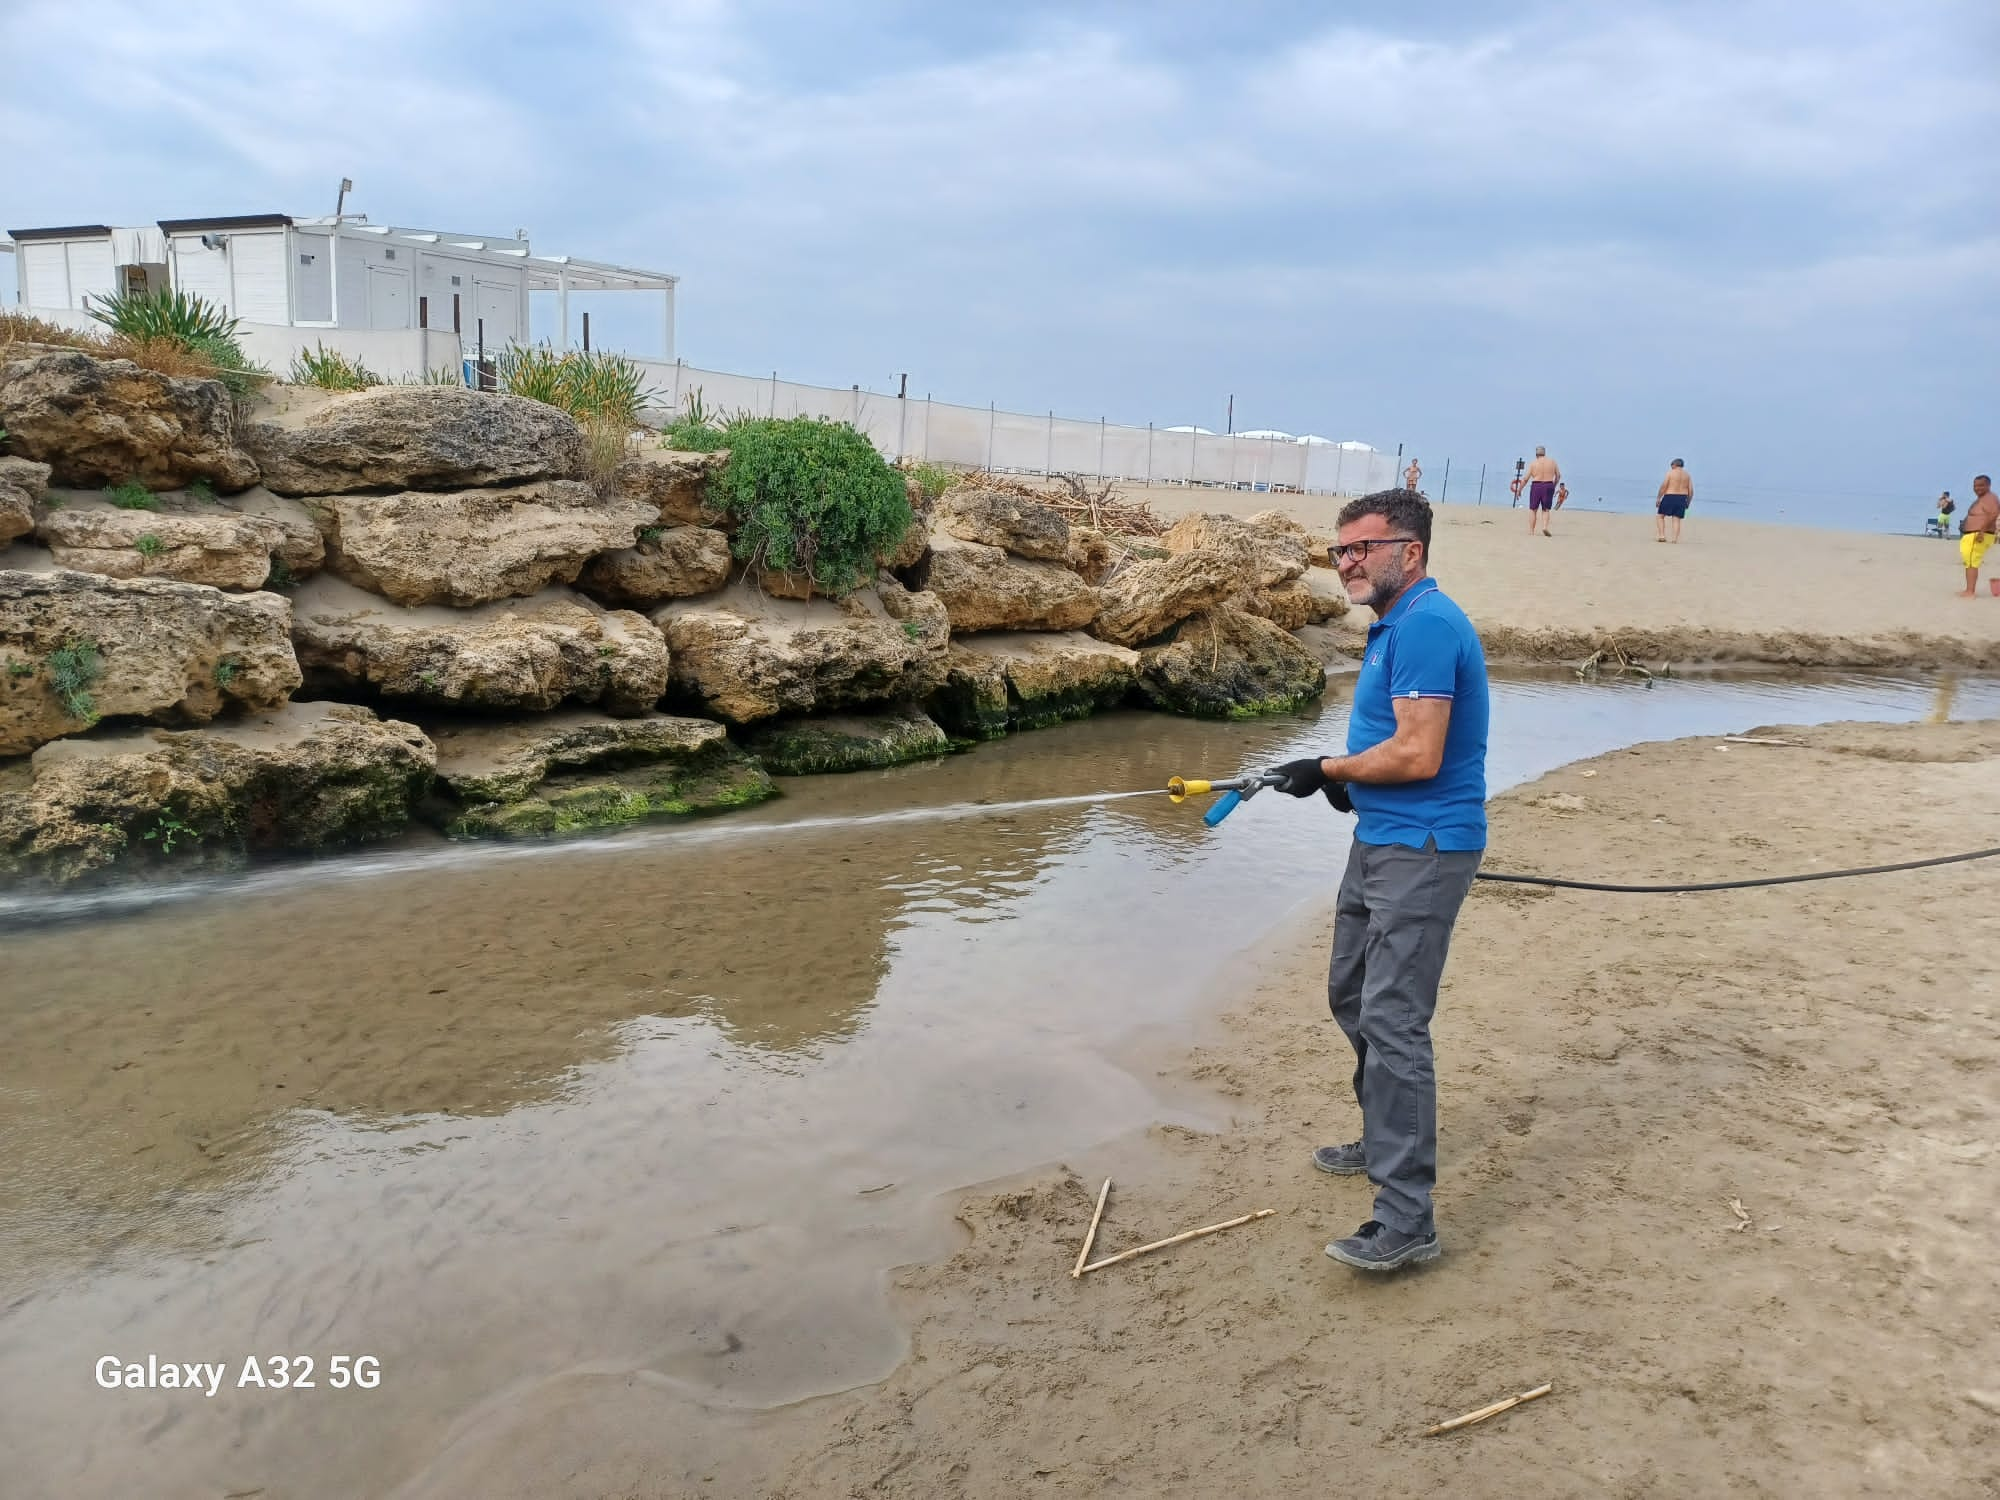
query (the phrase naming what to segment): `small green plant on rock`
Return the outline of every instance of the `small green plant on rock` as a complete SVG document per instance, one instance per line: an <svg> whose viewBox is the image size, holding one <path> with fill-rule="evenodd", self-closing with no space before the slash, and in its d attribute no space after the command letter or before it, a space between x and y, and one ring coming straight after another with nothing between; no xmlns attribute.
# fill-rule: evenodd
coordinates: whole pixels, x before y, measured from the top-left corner
<svg viewBox="0 0 2000 1500"><path fill-rule="evenodd" d="M171 854L176 842L183 840L198 844L201 836L199 832L172 814L164 811L158 817L154 826L141 836L147 841L158 841L162 854Z"/></svg>
<svg viewBox="0 0 2000 1500"><path fill-rule="evenodd" d="M163 554L167 547L160 537L150 532L139 536L134 543L135 550L144 558L150 560Z"/></svg>
<svg viewBox="0 0 2000 1500"><path fill-rule="evenodd" d="M913 641L920 639L923 633L921 625L917 621L911 620L901 622L903 630L907 638Z"/></svg>
<svg viewBox="0 0 2000 1500"><path fill-rule="evenodd" d="M291 588L296 581L284 557L273 556L270 561L268 574L262 588L269 590L281 590Z"/></svg>
<svg viewBox="0 0 2000 1500"><path fill-rule="evenodd" d="M35 670L33 663L25 661L10 662L8 669L9 678L18 679L32 676Z"/></svg>
<svg viewBox="0 0 2000 1500"><path fill-rule="evenodd" d="M956 483L958 472L943 465L918 462L907 469L908 476L916 482L920 491L928 501L935 501Z"/></svg>
<svg viewBox="0 0 2000 1500"><path fill-rule="evenodd" d="M850 425L816 418L751 418L730 423L730 459L713 482L712 493L739 522L731 550L754 569L807 573L818 587L835 594L847 592L874 574L876 556L894 550L913 519L903 477L887 463L867 438Z"/></svg>
<svg viewBox="0 0 2000 1500"><path fill-rule="evenodd" d="M664 533L664 527L657 525L650 525L640 529L637 534L637 540L641 543L654 543L659 541Z"/></svg>
<svg viewBox="0 0 2000 1500"><path fill-rule="evenodd" d="M161 508L157 497L144 486L135 480L129 480L118 485L106 487L103 492L106 499L115 507L131 510L157 511Z"/></svg>
<svg viewBox="0 0 2000 1500"><path fill-rule="evenodd" d="M94 641L81 640L57 649L47 659L50 684L63 708L72 717L93 725L99 718L89 687L102 676L103 666L98 646Z"/></svg>
<svg viewBox="0 0 2000 1500"><path fill-rule="evenodd" d="M209 481L202 478L195 478L184 489L189 499L203 503L217 503L218 498Z"/></svg>
<svg viewBox="0 0 2000 1500"><path fill-rule="evenodd" d="M225 656L218 661L213 671L213 676L216 686L221 689L226 689L241 672L241 662L233 656Z"/></svg>

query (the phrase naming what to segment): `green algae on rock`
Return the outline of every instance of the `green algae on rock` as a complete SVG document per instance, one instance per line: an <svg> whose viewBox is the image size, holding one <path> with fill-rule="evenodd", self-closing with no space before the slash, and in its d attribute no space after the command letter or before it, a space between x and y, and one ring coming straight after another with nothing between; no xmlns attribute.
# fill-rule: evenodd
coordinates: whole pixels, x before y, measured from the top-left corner
<svg viewBox="0 0 2000 1500"><path fill-rule="evenodd" d="M783 721L756 726L745 737L746 748L773 773L785 775L832 773L881 768L950 753L952 743L942 728L921 710L906 706L877 715L848 715Z"/></svg>
<svg viewBox="0 0 2000 1500"><path fill-rule="evenodd" d="M1301 643L1277 625L1233 607L1222 607L1197 615L1179 624L1168 638L1140 649L1137 692L1147 703L1166 711L1198 718L1245 719L1305 709L1318 700L1325 691L1325 668Z"/></svg>
<svg viewBox="0 0 2000 1500"><path fill-rule="evenodd" d="M925 702L929 713L951 733L970 739L995 739L1013 731L1036 729L1091 715L1122 703L1134 685L1139 657L1135 651L1097 640L1080 632L992 632L955 637L951 643L947 681Z"/></svg>

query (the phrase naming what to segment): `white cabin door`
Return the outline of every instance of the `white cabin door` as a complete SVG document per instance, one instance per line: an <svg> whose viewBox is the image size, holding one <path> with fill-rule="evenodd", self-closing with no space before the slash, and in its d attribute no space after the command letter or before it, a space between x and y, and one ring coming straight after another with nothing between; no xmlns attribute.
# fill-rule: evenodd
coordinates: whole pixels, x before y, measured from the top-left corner
<svg viewBox="0 0 2000 1500"><path fill-rule="evenodd" d="M489 357L518 339L520 333L518 312L519 290L511 283L475 281L474 318L483 321L484 344ZM474 349L482 331L476 323L469 323L462 335L468 350Z"/></svg>
<svg viewBox="0 0 2000 1500"><path fill-rule="evenodd" d="M368 326L373 329L403 329L410 327L410 274L405 270L370 265L367 269Z"/></svg>

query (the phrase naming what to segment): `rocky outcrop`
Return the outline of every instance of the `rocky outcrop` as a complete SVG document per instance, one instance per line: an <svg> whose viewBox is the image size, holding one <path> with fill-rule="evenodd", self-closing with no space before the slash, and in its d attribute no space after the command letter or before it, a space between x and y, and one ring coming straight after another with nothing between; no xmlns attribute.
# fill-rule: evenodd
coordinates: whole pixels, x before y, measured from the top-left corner
<svg viewBox="0 0 2000 1500"><path fill-rule="evenodd" d="M952 744L942 728L921 710L906 706L882 714L863 716L842 715L763 722L745 736L745 748L771 772L786 776L876 769L947 754Z"/></svg>
<svg viewBox="0 0 2000 1500"><path fill-rule="evenodd" d="M1093 587L1103 584L1116 564L1117 554L1110 542L1103 534L1091 528L1073 526L1070 530L1070 544L1065 564Z"/></svg>
<svg viewBox="0 0 2000 1500"><path fill-rule="evenodd" d="M935 510L935 502L915 479L906 478L905 487L911 510L911 519L902 539L892 551L877 556L880 568L899 574L920 564L930 548Z"/></svg>
<svg viewBox="0 0 2000 1500"><path fill-rule="evenodd" d="M287 544L286 532L274 521L211 507L204 512L131 510L114 507L96 498L70 496L60 509L46 510L36 527L36 536L46 545L56 565L118 579L153 577L238 591L261 589L270 573L272 556Z"/></svg>
<svg viewBox="0 0 2000 1500"><path fill-rule="evenodd" d="M89 573L57 569L49 572L0 571L0 756L15 755L110 718L137 717L168 724L205 724L229 702L259 710L281 704L301 682L289 639L290 607L285 599L269 592L233 596L205 586L157 580L116 580Z"/></svg>
<svg viewBox="0 0 2000 1500"><path fill-rule="evenodd" d="M574 581L587 560L601 552L629 547L652 512L628 501L602 499L590 485L578 481L558 480L450 492L312 496L303 501L325 527L328 569L349 581L403 605L446 604L463 607L535 594L549 585Z"/></svg>
<svg viewBox="0 0 2000 1500"><path fill-rule="evenodd" d="M276 525L281 539L272 551L271 563L278 584L301 582L317 573L324 564L324 544L317 522L297 499L278 496L260 486L215 502L219 508Z"/></svg>
<svg viewBox="0 0 2000 1500"><path fill-rule="evenodd" d="M0 875L64 884L124 862L183 869L248 852L312 850L382 838L403 828L430 781L435 755L428 741L411 724L379 721L368 709L350 705L295 703L198 731L155 730L57 741L35 752L26 789L0 793Z"/></svg>
<svg viewBox="0 0 2000 1500"><path fill-rule="evenodd" d="M731 569L729 537L718 530L693 525L643 530L636 545L593 557L576 579L578 590L612 607L645 609L673 598L694 596L719 590L728 582Z"/></svg>
<svg viewBox="0 0 2000 1500"><path fill-rule="evenodd" d="M1135 683L1139 653L1074 632L1044 634L1002 632L958 637L951 642L947 680L927 701L927 709L951 732L965 738L992 739L1012 731L1039 728L1066 720L1084 717L1123 701Z"/></svg>
<svg viewBox="0 0 2000 1500"><path fill-rule="evenodd" d="M1124 567L1099 592L1101 606L1091 633L1119 645L1138 646L1197 613L1216 607L1246 591L1258 575L1258 561L1242 539L1225 539L1221 550L1185 551L1169 557L1136 561Z"/></svg>
<svg viewBox="0 0 2000 1500"><path fill-rule="evenodd" d="M1322 697L1326 672L1317 658L1277 624L1225 605L1182 622L1171 639L1140 650L1138 693L1149 703L1168 712L1201 718L1240 719L1305 708Z"/></svg>
<svg viewBox="0 0 2000 1500"><path fill-rule="evenodd" d="M424 718L420 725L437 749L439 785L465 801L514 802L531 795L550 775L563 771L619 769L666 759L684 759L727 743L727 730L712 721L656 714L620 719L583 709L562 709L528 720Z"/></svg>
<svg viewBox="0 0 2000 1500"><path fill-rule="evenodd" d="M999 490L966 488L950 490L936 503L933 528L965 542L1001 548L1021 558L1066 563L1070 545L1070 527L1065 517L1053 507Z"/></svg>
<svg viewBox="0 0 2000 1500"><path fill-rule="evenodd" d="M1294 535L1303 537L1309 535L1306 528L1293 517L1283 510L1274 508L1258 512L1246 518L1244 524L1254 530Z"/></svg>
<svg viewBox="0 0 2000 1500"><path fill-rule="evenodd" d="M261 466L265 487L284 496L311 496L371 490L459 489L582 477L583 437L575 420L557 408L527 398L448 387L381 387L339 395L302 387L277 387L241 428L241 442Z"/></svg>
<svg viewBox="0 0 2000 1500"><path fill-rule="evenodd" d="M1268 589L1283 585L1303 573L1307 565L1307 541L1302 529L1282 529L1254 524L1225 514L1193 514L1182 517L1165 534L1161 542L1171 554L1199 551L1227 553L1240 544L1248 544L1256 555L1258 570L1255 586ZM1267 518L1279 513L1263 512L1259 516Z"/></svg>
<svg viewBox="0 0 2000 1500"><path fill-rule="evenodd" d="M440 795L425 806L425 815L455 837L513 837L561 834L622 825L650 818L721 810L762 800L775 793L766 772L729 743L722 726L703 720L654 715L622 720L569 709L537 720L430 725L438 747Z"/></svg>
<svg viewBox="0 0 2000 1500"><path fill-rule="evenodd" d="M466 608L400 608L333 577L323 576L300 588L293 598L293 638L308 690L318 697L375 696L438 708L489 711L546 711L566 702L599 705L616 716L650 711L667 687L667 648L659 632L639 614L601 609L567 590L552 589L533 599Z"/></svg>
<svg viewBox="0 0 2000 1500"><path fill-rule="evenodd" d="M1318 533L1308 533L1306 538L1308 563L1310 567L1333 569L1335 565L1331 553L1337 539Z"/></svg>
<svg viewBox="0 0 2000 1500"><path fill-rule="evenodd" d="M645 506L653 513L647 524L656 523L664 527L695 526L731 530L725 511L708 503L708 484L729 458L726 449L706 454L663 449L627 459L612 474L610 490L614 497Z"/></svg>
<svg viewBox="0 0 2000 1500"><path fill-rule="evenodd" d="M717 596L663 606L650 617L665 633L670 649L675 696L700 712L741 726L776 717L922 698L944 680L950 626L942 603L926 592L911 593L886 576L840 600L789 601L771 598L741 580Z"/></svg>
<svg viewBox="0 0 2000 1500"><path fill-rule="evenodd" d="M200 478L225 491L240 490L258 481L258 464L238 446L232 399L220 381L170 377L121 359L100 359L78 350L59 350L0 364L0 422L15 456L50 464L53 481L64 486L91 487L135 481L153 490L170 489Z"/></svg>
<svg viewBox="0 0 2000 1500"><path fill-rule="evenodd" d="M1273 588L1259 590L1241 601L1241 606L1250 613L1270 620L1284 630L1295 631L1309 625L1320 625L1345 615L1351 604L1337 580L1324 572L1308 571L1305 575Z"/></svg>
<svg viewBox="0 0 2000 1500"><path fill-rule="evenodd" d="M0 548L4 548L16 538L33 531L35 523L35 507L46 495L51 466L22 458L0 457Z"/></svg>
<svg viewBox="0 0 2000 1500"><path fill-rule="evenodd" d="M995 546L961 541L947 532L934 535L929 558L910 575L913 582L938 596L945 606L954 632L993 630L1071 630L1090 623L1098 611L1097 592L1061 563L1020 559Z"/></svg>

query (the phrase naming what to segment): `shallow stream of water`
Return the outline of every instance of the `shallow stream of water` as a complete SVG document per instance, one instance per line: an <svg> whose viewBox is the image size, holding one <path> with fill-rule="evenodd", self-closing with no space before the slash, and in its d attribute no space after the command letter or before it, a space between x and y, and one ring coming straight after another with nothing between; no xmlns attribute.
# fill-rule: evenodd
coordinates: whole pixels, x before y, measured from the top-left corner
<svg viewBox="0 0 2000 1500"><path fill-rule="evenodd" d="M1320 716L1227 726L1121 713L893 771L786 781L782 800L726 818L568 844L407 847L180 888L0 900L6 958L0 1017L0 1448L24 1494L381 1495L418 1473L455 1430L498 1422L568 1371L641 1371L702 1407L763 1408L880 1376L902 1349L884 1290L889 1267L949 1252L951 1191L1046 1161L1178 1110L1117 1062L1135 1034L1185 1032L1293 909L1331 895L1349 824L1321 804L1265 795L1208 831L1198 803L1099 795L1268 765L1344 738L1346 690L1337 678ZM1627 743L1781 723L2000 716L2000 680L1821 675L1585 685L1552 676L1495 683L1492 790ZM224 1362L216 1396L100 1388L96 1360ZM280 1394L235 1386L246 1355L314 1355L317 1388ZM378 1388L332 1390L326 1366L336 1353L380 1361ZM1490 868L1536 870L1533 851L1493 849Z"/></svg>

